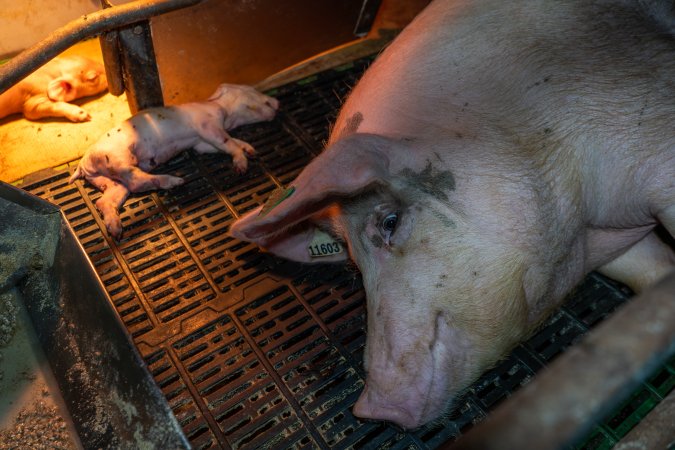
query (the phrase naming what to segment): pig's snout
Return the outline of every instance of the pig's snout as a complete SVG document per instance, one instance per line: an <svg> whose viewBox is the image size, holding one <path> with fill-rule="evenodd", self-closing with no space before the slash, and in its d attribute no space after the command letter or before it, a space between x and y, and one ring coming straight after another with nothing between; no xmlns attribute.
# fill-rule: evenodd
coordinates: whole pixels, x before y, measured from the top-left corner
<svg viewBox="0 0 675 450"><path fill-rule="evenodd" d="M422 362L419 376L414 378L404 377L394 373L384 374L374 376L370 372L367 378L365 387L353 408L353 413L358 417L365 419L389 421L405 429L415 429L432 420L443 412L447 404L446 383L437 379L438 370L434 370Z"/></svg>
<svg viewBox="0 0 675 450"><path fill-rule="evenodd" d="M411 335L410 329L421 329L419 322L411 325L402 323L400 328L396 327L389 334L377 329L386 338L382 339L372 333L368 338L366 353L366 365L368 371L365 388L353 408L354 415L366 419L390 421L406 429L414 429L438 417L453 406L453 394L465 386L471 371L469 359L472 349L468 336L462 331L449 325L443 313L436 313L435 326Z"/></svg>
<svg viewBox="0 0 675 450"><path fill-rule="evenodd" d="M387 396L381 396L376 389L371 389L367 384L353 408L354 415L364 419L383 420L392 422L406 429L412 429L418 427L423 423L422 418L416 415L414 411L419 410L419 405L407 404L393 404ZM405 390L405 387L400 388Z"/></svg>

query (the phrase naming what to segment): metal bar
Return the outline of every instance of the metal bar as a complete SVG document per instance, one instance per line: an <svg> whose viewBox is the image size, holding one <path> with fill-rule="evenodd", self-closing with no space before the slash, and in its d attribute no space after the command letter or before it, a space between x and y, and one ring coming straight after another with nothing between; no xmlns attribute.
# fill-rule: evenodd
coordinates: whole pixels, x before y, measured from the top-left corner
<svg viewBox="0 0 675 450"><path fill-rule="evenodd" d="M131 113L134 114L141 110L152 107L163 106L163 98L159 72L156 61L149 20L134 25L120 29L118 36L122 63L122 69L124 84Z"/></svg>
<svg viewBox="0 0 675 450"><path fill-rule="evenodd" d="M119 34L117 30L112 30L101 35L99 38L108 85L108 90L112 95L119 96L124 93L124 84L122 72L122 66L121 57L119 49Z"/></svg>
<svg viewBox="0 0 675 450"><path fill-rule="evenodd" d="M119 96L124 93L124 84L122 72L122 64L119 46L118 30L111 30L100 35L99 39L108 85L108 90L112 95ZM106 9L114 6L107 0L101 0L101 7Z"/></svg>
<svg viewBox="0 0 675 450"><path fill-rule="evenodd" d="M8 89L66 49L83 39L94 36L102 32L114 29L145 20L151 17L198 4L204 0L141 0L101 10L81 17L54 31L45 39L21 53L0 67L0 94Z"/></svg>
<svg viewBox="0 0 675 450"><path fill-rule="evenodd" d="M613 449L618 450L653 449L671 449L675 447L675 390L664 399L625 436Z"/></svg>
<svg viewBox="0 0 675 450"><path fill-rule="evenodd" d="M675 353L675 272L631 301L595 329L581 342L573 347L534 378L532 382L516 393L485 420L452 445L447 443L444 447L454 450L483 450L513 448L559 449L566 448L584 438L596 423L602 420L624 400L657 368Z"/></svg>
<svg viewBox="0 0 675 450"><path fill-rule="evenodd" d="M358 37L362 37L368 34L371 29L372 25L379 10L381 2L381 0L363 0L362 5L356 25L354 29L354 35Z"/></svg>

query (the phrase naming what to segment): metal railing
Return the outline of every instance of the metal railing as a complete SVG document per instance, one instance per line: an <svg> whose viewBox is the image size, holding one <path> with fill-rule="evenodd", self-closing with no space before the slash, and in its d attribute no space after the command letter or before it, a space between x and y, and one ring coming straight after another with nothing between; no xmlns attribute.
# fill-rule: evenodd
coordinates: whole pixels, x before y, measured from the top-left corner
<svg viewBox="0 0 675 450"><path fill-rule="evenodd" d="M204 0L139 0L123 5L109 7L81 17L54 31L43 40L22 52L0 67L0 94L33 72L63 51L82 40L109 32L114 34L110 36L102 36L102 46L112 94L119 95L126 89L132 112L161 103L161 92L151 41L148 20L149 18L201 3ZM119 42L116 38L119 30ZM119 55L110 53L119 51ZM122 72L128 76L122 78ZM127 81L122 85L123 78ZM114 64L115 59L119 64Z"/></svg>

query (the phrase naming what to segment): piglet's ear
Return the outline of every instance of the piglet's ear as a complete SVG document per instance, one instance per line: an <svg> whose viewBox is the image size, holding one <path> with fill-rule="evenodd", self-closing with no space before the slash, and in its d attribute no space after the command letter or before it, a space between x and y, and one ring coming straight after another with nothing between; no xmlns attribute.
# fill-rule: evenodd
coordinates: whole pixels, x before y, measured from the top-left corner
<svg viewBox="0 0 675 450"><path fill-rule="evenodd" d="M318 214L341 197L351 197L379 184L386 184L389 176L389 160L384 150L389 141L379 136L364 134L354 134L335 143L318 156L306 167L289 187L275 192L264 206L253 211L233 224L230 231L233 236L243 240L255 242L264 247L275 241L279 244L284 235L294 234L292 226L300 233L306 233L303 243L312 236L313 232L306 227L296 225Z"/></svg>
<svg viewBox="0 0 675 450"><path fill-rule="evenodd" d="M72 100L75 96L73 83L62 77L60 77L53 80L48 84L47 93L50 100L55 101L61 101L66 102Z"/></svg>
<svg viewBox="0 0 675 450"><path fill-rule="evenodd" d="M216 100L221 97L227 88L227 84L223 84L219 85L215 92L206 100L208 101L212 101Z"/></svg>

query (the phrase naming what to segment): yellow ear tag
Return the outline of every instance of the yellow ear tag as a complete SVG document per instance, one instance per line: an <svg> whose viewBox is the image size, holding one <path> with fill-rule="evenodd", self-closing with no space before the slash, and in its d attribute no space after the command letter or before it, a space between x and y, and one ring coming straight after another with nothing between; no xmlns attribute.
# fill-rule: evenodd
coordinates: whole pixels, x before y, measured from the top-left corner
<svg viewBox="0 0 675 450"><path fill-rule="evenodd" d="M313 238L308 247L308 253L311 258L325 257L339 254L343 252L343 247L341 243L328 234L317 228L316 227Z"/></svg>
<svg viewBox="0 0 675 450"><path fill-rule="evenodd" d="M295 187L291 187L287 188L280 187L273 191L270 195L257 216L263 217L283 201L292 195L295 191Z"/></svg>

